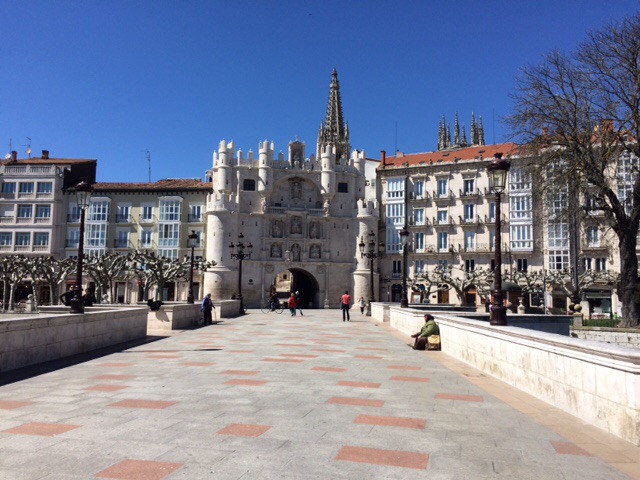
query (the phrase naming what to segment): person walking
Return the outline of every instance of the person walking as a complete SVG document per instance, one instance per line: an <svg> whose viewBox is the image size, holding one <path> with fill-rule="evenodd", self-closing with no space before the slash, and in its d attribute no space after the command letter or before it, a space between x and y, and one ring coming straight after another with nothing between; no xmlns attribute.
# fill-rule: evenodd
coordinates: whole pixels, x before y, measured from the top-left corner
<svg viewBox="0 0 640 480"><path fill-rule="evenodd" d="M73 285L69 285L69 287L68 291L62 294L59 298L62 303L66 306L71 306L71 301L74 297L74 293L75 286Z"/></svg>
<svg viewBox="0 0 640 480"><path fill-rule="evenodd" d="M82 297L83 303L85 307L89 307L93 306L94 303L97 303L97 300L95 296L89 288L85 289L85 293Z"/></svg>
<svg viewBox="0 0 640 480"><path fill-rule="evenodd" d="M292 317L296 315L297 301L295 296L293 292L291 292L290 296L287 303Z"/></svg>
<svg viewBox="0 0 640 480"><path fill-rule="evenodd" d="M358 302L361 312L361 314L364 314L364 311L366 306L366 302L363 296L361 296Z"/></svg>
<svg viewBox="0 0 640 480"><path fill-rule="evenodd" d="M202 302L201 310L203 313L204 321L204 325L208 325L212 324L212 309L214 308L210 292L204 298Z"/></svg>
<svg viewBox="0 0 640 480"><path fill-rule="evenodd" d="M348 292L349 291L345 291L341 298L341 307L342 311L343 321L344 322L346 317L346 321L350 321L350 317L349 310L351 306L351 301L352 301L351 297Z"/></svg>
<svg viewBox="0 0 640 480"><path fill-rule="evenodd" d="M295 292L295 296L297 307L297 309L301 317L303 314L301 307L301 298L298 291Z"/></svg>

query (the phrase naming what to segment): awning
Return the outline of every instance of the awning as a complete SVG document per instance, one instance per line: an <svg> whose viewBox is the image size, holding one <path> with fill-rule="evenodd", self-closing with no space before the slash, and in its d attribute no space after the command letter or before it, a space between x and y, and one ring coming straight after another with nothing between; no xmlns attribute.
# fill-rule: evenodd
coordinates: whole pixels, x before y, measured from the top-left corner
<svg viewBox="0 0 640 480"><path fill-rule="evenodd" d="M611 297L611 292L585 292L584 297L587 299L610 299Z"/></svg>

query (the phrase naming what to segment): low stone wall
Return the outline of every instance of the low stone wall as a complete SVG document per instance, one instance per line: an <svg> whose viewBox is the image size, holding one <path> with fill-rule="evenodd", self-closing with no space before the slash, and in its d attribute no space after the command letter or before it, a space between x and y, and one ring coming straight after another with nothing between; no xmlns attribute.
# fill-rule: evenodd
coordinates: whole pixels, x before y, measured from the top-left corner
<svg viewBox="0 0 640 480"><path fill-rule="evenodd" d="M215 315L218 319L225 318L233 318L239 316L240 306L240 300L214 300L213 302L215 309Z"/></svg>
<svg viewBox="0 0 640 480"><path fill-rule="evenodd" d="M163 304L159 311L152 311L147 308L147 315L148 329L153 330L178 330L188 328L196 324L202 315L199 304L177 303L175 304Z"/></svg>
<svg viewBox="0 0 640 480"><path fill-rule="evenodd" d="M132 307L108 308L92 307L86 309L85 314L78 314L42 312L36 316L7 320L0 320L0 372L36 364L98 349L146 337L147 331L147 307ZM56 310L55 306L45 310ZM68 312L68 307L64 310Z"/></svg>
<svg viewBox="0 0 640 480"><path fill-rule="evenodd" d="M640 349L640 329L624 329L616 328L594 327L573 327L571 330L571 336L575 338L586 340L602 342L610 344L638 349Z"/></svg>
<svg viewBox="0 0 640 480"><path fill-rule="evenodd" d="M485 322L449 315L434 313L435 318L440 328L442 351L471 365L480 370L602 429L640 446L640 352L627 348L510 326L503 327L491 326ZM422 312L390 307L390 326L408 335L417 331L424 321ZM384 309L377 309L379 315Z"/></svg>

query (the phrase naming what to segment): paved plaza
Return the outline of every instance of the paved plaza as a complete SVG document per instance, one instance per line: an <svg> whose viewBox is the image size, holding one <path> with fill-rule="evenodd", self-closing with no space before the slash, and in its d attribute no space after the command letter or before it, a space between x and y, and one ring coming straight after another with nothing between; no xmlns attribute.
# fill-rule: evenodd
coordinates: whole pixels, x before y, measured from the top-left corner
<svg viewBox="0 0 640 480"><path fill-rule="evenodd" d="M196 330L180 332L172 336L11 383L0 387L0 480L67 480L101 478L137 480L212 479L490 479L608 480L640 478L640 449L620 440L455 361L442 352L417 352L407 347L408 338L367 320L354 309L351 322L342 322L339 310L308 310L304 317L255 312Z"/></svg>

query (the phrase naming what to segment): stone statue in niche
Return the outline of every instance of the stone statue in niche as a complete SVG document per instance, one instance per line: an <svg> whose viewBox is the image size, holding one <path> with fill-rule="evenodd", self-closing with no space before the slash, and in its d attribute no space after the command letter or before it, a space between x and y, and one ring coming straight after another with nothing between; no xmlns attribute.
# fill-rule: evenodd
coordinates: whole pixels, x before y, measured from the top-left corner
<svg viewBox="0 0 640 480"><path fill-rule="evenodd" d="M312 245L310 248L309 257L313 259L317 259L321 258L321 253L320 246L318 245Z"/></svg>
<svg viewBox="0 0 640 480"><path fill-rule="evenodd" d="M319 222L312 222L310 225L309 233L309 237L312 238L316 239L321 237L320 233L320 229L318 223Z"/></svg>
<svg viewBox="0 0 640 480"><path fill-rule="evenodd" d="M299 245L298 244L294 244L291 248L291 260L294 261L299 262L301 258L301 249Z"/></svg>
<svg viewBox="0 0 640 480"><path fill-rule="evenodd" d="M294 156L294 167L298 167L298 169L301 165L301 157L299 152L296 152Z"/></svg>
<svg viewBox="0 0 640 480"><path fill-rule="evenodd" d="M290 233L293 234L301 234L302 232L302 223L301 218L296 216L291 219L291 224Z"/></svg>
<svg viewBox="0 0 640 480"><path fill-rule="evenodd" d="M329 216L330 214L330 203L328 199L325 199L323 207L324 214L325 216Z"/></svg>
<svg viewBox="0 0 640 480"><path fill-rule="evenodd" d="M278 220L274 220L272 223L272 236L277 238L281 238L283 234L282 222Z"/></svg>
<svg viewBox="0 0 640 480"><path fill-rule="evenodd" d="M271 245L270 256L270 257L275 258L281 258L282 256L282 249L280 245L276 243L275 243Z"/></svg>
<svg viewBox="0 0 640 480"><path fill-rule="evenodd" d="M294 200L301 200L302 198L302 182L298 180L293 180L290 185L291 191L291 199Z"/></svg>

